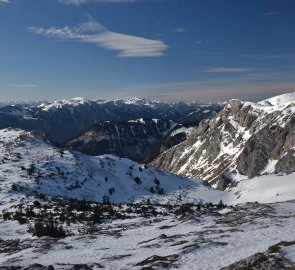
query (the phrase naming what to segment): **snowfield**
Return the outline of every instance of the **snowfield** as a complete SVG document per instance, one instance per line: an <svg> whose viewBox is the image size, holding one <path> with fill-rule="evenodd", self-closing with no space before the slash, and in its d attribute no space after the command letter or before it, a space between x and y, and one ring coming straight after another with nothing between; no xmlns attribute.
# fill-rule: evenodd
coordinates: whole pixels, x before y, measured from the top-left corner
<svg viewBox="0 0 295 270"><path fill-rule="evenodd" d="M53 265L55 269L78 269L73 266L83 264L89 267L84 269L133 269L160 269L164 268L177 269L213 270L222 268L258 252L262 252L278 242L294 240L295 224L294 201L267 205L253 204L247 204L229 208L232 210L221 214L202 214L198 213L176 217L172 215L154 218L138 218L115 221L97 225L97 231L91 234L79 234L60 239L45 237L32 237L27 231L27 225L19 225L16 221L0 222L1 238L0 246L6 247L6 251L1 253L0 265L16 265L25 266L37 263L43 265ZM293 259L294 245L283 250L283 254L288 258ZM19 239L14 246L10 243L11 239ZM74 227L82 227L82 224L75 224Z"/></svg>
<svg viewBox="0 0 295 270"><path fill-rule="evenodd" d="M249 179L241 180L236 187L232 188L228 191L236 195L233 202L234 204L249 202L254 202L256 201L262 203L279 202L291 200L295 200L295 173L287 175L266 175Z"/></svg>

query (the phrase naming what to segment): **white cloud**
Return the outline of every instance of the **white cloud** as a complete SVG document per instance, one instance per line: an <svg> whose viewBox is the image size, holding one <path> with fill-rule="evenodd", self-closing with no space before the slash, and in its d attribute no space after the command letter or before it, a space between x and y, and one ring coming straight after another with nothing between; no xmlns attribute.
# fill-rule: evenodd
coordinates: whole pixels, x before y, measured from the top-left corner
<svg viewBox="0 0 295 270"><path fill-rule="evenodd" d="M91 43L106 49L117 51L119 57L144 57L161 56L168 47L162 41L149 39L146 38L129 35L113 32L109 30L94 20L89 20L88 22L72 27L67 26L63 28L57 28L53 27L47 28L30 27L27 29L31 32L51 38L66 40L69 40L86 43Z"/></svg>
<svg viewBox="0 0 295 270"><path fill-rule="evenodd" d="M238 72L247 72L252 71L255 69L248 68L232 67L212 67L214 68L209 68L202 71L202 72L211 73L221 73Z"/></svg>
<svg viewBox="0 0 295 270"><path fill-rule="evenodd" d="M71 5L76 5L78 6L83 4L92 3L130 3L135 2L142 1L144 0L59 0L60 3Z"/></svg>
<svg viewBox="0 0 295 270"><path fill-rule="evenodd" d="M10 0L0 0L0 5L5 4L11 3L10 2Z"/></svg>

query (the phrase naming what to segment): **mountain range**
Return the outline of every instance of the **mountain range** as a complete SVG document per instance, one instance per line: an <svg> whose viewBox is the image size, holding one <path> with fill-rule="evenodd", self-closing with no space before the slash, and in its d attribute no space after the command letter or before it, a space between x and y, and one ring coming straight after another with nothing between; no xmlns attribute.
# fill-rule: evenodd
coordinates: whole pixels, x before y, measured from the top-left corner
<svg viewBox="0 0 295 270"><path fill-rule="evenodd" d="M35 130L47 133L59 142L64 142L76 136L96 123L104 121L126 121L143 118L148 119L153 119L170 120L188 126L196 126L202 120L216 113L222 108L222 104L200 104L196 102L187 103L183 102L176 102L171 104L166 102L150 101L146 99L136 98L125 100L105 101L99 100L95 101L82 98L75 98L68 100L63 100L43 103L37 106L31 104L27 105L22 104L18 105L11 105L0 108L0 128L14 127L23 129L28 131Z"/></svg>

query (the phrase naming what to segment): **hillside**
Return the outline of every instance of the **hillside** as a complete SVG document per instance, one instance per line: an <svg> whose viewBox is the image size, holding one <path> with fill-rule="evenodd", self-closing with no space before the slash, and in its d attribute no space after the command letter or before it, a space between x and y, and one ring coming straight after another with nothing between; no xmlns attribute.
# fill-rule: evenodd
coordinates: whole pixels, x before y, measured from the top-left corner
<svg viewBox="0 0 295 270"><path fill-rule="evenodd" d="M97 123L87 130L78 136L67 142L65 146L83 153L91 155L113 154L139 162L145 163L151 161L161 153L173 146L178 144L186 139L188 135L193 128L187 128L170 120L148 119L142 119L132 120L124 122L109 121Z"/></svg>
<svg viewBox="0 0 295 270"><path fill-rule="evenodd" d="M1 200L11 198L17 201L14 195L35 195L42 194L54 196L59 196L81 200L85 199L98 202L105 200L113 202L128 202L154 196L158 199L167 195L182 192L193 187L196 196L195 202L202 200L206 201L210 198L216 201L220 200L219 192L209 188L203 185L202 181L195 181L162 171L151 166L143 165L127 159L122 159L116 156L106 155L93 157L55 147L47 140L40 135L35 133L11 129L5 129L0 131L0 151L2 158L2 162L0 166L1 181L0 185L1 191Z"/></svg>

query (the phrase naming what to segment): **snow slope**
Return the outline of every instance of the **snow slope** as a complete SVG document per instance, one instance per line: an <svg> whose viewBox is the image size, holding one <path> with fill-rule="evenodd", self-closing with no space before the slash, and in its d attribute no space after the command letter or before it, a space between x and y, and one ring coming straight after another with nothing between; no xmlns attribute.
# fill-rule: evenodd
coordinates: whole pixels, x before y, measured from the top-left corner
<svg viewBox="0 0 295 270"><path fill-rule="evenodd" d="M234 187L227 190L235 195L233 202L235 204L249 202L271 203L276 202L280 202L292 200L295 200L295 173L288 174L282 175L273 174L260 176L249 179L245 177L242 181L240 178L238 184Z"/></svg>
<svg viewBox="0 0 295 270"><path fill-rule="evenodd" d="M0 154L2 158L0 169L1 180L0 185L1 199L7 201L17 195L30 194L46 194L54 196L63 196L78 199L84 199L101 202L106 195L112 202L140 201L149 198L155 203L196 203L200 201L217 203L221 200L228 204L233 204L256 201L266 203L285 201L295 199L295 174L283 175L266 175L251 179L238 175L236 180L238 185L229 189L228 192L215 190L204 185L202 181L196 179L192 180L166 172L150 166L139 164L130 160L110 155L96 156L89 156L76 152L58 148L54 146L39 135L21 130L9 129L0 130Z"/></svg>
<svg viewBox="0 0 295 270"><path fill-rule="evenodd" d="M138 200L147 197L166 198L163 194L178 196L179 192L183 193L192 188L194 191L194 201L208 201L208 198L218 202L223 193L204 186L202 181L198 180L193 181L189 179L172 174L168 172L164 172L151 166L142 165L127 159L122 159L118 157L109 155L97 156L93 157L55 147L36 134L20 130L10 129L0 130L0 153L2 160L0 167L1 183L0 181L1 199L6 201L16 195L23 194L46 194L54 196L63 196L78 199L83 199L101 202L106 195L111 202L124 202Z"/></svg>
<svg viewBox="0 0 295 270"><path fill-rule="evenodd" d="M275 106L282 105L288 103L295 102L295 92L291 93L288 93L276 96L262 101L258 102L258 104L265 105L270 105Z"/></svg>

